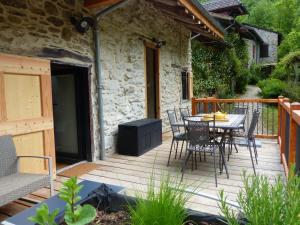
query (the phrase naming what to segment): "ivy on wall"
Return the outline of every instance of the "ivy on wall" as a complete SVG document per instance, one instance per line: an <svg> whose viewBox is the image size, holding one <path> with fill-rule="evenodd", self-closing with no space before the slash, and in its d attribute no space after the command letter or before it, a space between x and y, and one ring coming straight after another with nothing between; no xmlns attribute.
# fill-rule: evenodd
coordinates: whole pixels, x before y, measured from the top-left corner
<svg viewBox="0 0 300 225"><path fill-rule="evenodd" d="M196 40L192 41L192 62L194 77L194 96L198 97L205 96L211 96L216 95L217 97L224 98L232 96L236 93L241 93L245 91L247 83L247 79L249 72L247 68L248 58L248 52L246 44L237 34L232 33L227 35L225 40L232 47L209 46Z"/></svg>

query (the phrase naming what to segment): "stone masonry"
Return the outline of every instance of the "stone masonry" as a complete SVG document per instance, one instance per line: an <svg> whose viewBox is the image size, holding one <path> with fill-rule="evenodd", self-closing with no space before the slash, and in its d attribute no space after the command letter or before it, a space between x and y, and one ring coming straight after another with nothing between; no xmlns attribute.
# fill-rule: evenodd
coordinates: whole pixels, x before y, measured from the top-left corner
<svg viewBox="0 0 300 225"><path fill-rule="evenodd" d="M155 38L166 41L167 45L160 49L160 111L164 132L170 128L167 119L166 110L182 106L190 106L190 102L181 100L181 81L180 72L183 67L191 69L191 60L190 31L178 23L164 15L158 10L144 0L131 0L127 5L101 18L99 23L101 30L101 62L104 79L104 110L106 145L107 152L111 153L115 151L118 128L118 124L146 117L146 99L145 61L143 37ZM93 66L94 58L94 45L91 31L83 35L78 33L70 21L71 16L83 17L92 15L83 7L83 0L0 0L0 52L4 53L36 57L42 57L50 49L63 50L72 54L47 58L76 64ZM99 129L97 117L97 109L96 77L92 69L90 84L90 93L92 125L92 150L96 160L99 156Z"/></svg>
<svg viewBox="0 0 300 225"><path fill-rule="evenodd" d="M146 89L144 53L145 49L143 41L143 37L155 38L166 41L166 45L160 49L160 83L161 107L160 115L163 122L163 127L164 131L169 129L166 110L186 105L190 106L190 102L182 102L181 97L181 79L180 74L182 67L188 67L191 71L191 60L190 31L178 23L164 15L150 4L143 0L132 0L125 7L110 14L100 20L101 34L101 48L103 72L105 79L104 87L105 117L106 148L112 153L115 148L117 137L118 124L137 119L141 119L146 117Z"/></svg>

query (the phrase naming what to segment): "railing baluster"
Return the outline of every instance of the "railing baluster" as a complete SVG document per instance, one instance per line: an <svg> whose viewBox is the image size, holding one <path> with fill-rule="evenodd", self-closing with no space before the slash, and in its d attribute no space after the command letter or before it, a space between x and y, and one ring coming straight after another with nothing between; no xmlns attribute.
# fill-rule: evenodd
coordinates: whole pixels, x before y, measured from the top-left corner
<svg viewBox="0 0 300 225"><path fill-rule="evenodd" d="M266 120L267 124L267 135L269 135L269 106L267 103L266 107L267 115L267 122Z"/></svg>

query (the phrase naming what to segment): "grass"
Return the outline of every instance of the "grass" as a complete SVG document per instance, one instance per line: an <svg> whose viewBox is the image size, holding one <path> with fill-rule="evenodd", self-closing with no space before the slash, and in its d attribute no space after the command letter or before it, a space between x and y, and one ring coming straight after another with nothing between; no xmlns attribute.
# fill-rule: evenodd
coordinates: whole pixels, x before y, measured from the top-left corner
<svg viewBox="0 0 300 225"><path fill-rule="evenodd" d="M130 207L129 210L131 218L131 225L183 225L187 217L187 213L185 207L185 205L191 196L191 194L189 194L184 191L186 187L185 183L181 183L179 178L173 178L169 175L162 175L161 178L159 189L155 191L155 180L153 174L148 185L146 198L144 198L138 194L137 197L138 199L136 207Z"/></svg>

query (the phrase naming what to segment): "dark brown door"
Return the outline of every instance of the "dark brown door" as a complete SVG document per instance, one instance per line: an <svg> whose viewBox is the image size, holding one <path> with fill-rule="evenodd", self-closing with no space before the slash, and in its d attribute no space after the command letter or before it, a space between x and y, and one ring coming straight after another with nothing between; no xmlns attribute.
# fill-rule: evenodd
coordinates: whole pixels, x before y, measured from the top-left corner
<svg viewBox="0 0 300 225"><path fill-rule="evenodd" d="M149 47L146 47L146 66L147 98L147 117L150 118L159 118L160 114L160 110L159 91L159 54L158 49Z"/></svg>

